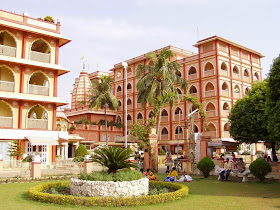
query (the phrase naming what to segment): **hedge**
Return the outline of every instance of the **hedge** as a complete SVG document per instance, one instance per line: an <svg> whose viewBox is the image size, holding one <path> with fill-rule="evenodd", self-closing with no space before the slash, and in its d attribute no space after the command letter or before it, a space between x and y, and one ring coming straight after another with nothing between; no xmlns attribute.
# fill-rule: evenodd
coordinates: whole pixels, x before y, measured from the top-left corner
<svg viewBox="0 0 280 210"><path fill-rule="evenodd" d="M177 191L155 195L151 195L135 197L121 197L117 198L109 197L104 198L100 197L81 197L68 195L50 194L44 192L48 189L56 187L60 187L64 186L66 187L70 187L70 182L68 181L66 182L59 182L40 185L34 187L29 189L28 196L30 198L37 201L49 203L53 203L62 205L69 204L73 205L94 206L134 206L150 204L162 203L170 201L178 200L187 195L189 190L187 186L175 183L161 182L156 182L150 181L150 186L167 188L176 190Z"/></svg>

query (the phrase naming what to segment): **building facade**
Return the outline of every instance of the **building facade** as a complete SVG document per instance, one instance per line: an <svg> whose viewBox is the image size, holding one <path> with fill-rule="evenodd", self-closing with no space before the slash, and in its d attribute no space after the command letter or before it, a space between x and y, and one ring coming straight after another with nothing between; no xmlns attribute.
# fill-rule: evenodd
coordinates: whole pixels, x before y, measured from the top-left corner
<svg viewBox="0 0 280 210"><path fill-rule="evenodd" d="M56 149L56 145L59 145L60 140L68 140L68 132L60 132L56 131L56 110L58 106L67 104L57 97L57 81L59 76L70 71L58 65L59 51L60 47L71 41L63 37L60 31L60 23L52 23L29 17L27 13L20 15L0 10L0 146L0 154L3 154L5 160L9 159L8 152L9 142L16 140L21 146L24 155L29 155L39 153L43 164L48 164L55 161Z"/></svg>

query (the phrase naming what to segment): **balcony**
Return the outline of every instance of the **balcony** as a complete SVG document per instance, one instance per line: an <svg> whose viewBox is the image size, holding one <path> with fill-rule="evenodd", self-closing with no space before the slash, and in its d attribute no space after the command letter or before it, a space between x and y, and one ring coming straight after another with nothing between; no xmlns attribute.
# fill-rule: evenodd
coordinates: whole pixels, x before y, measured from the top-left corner
<svg viewBox="0 0 280 210"><path fill-rule="evenodd" d="M141 119L137 119L137 123L139 124L143 124L143 121L145 120Z"/></svg>
<svg viewBox="0 0 280 210"><path fill-rule="evenodd" d="M207 77L215 75L214 74L214 69L210 70L204 71L204 77Z"/></svg>
<svg viewBox="0 0 280 210"><path fill-rule="evenodd" d="M229 90L222 90L221 92L222 96L230 97L229 96Z"/></svg>
<svg viewBox="0 0 280 210"><path fill-rule="evenodd" d="M207 118L208 117L216 117L216 111L214 110L208 110L210 111L206 111Z"/></svg>
<svg viewBox="0 0 280 210"><path fill-rule="evenodd" d="M50 63L50 54L44 53L33 51L31 51L30 54L30 60L37 61L41 62Z"/></svg>
<svg viewBox="0 0 280 210"><path fill-rule="evenodd" d="M173 121L179 121L179 114L175 114ZM181 113L180 115L180 121L184 120L183 119L183 115Z"/></svg>
<svg viewBox="0 0 280 210"><path fill-rule="evenodd" d="M205 97L210 97L215 96L215 90L207 90L209 91L205 91Z"/></svg>
<svg viewBox="0 0 280 210"><path fill-rule="evenodd" d="M230 112L229 110L222 110L222 116L224 117L228 117Z"/></svg>
<svg viewBox="0 0 280 210"><path fill-rule="evenodd" d="M48 120L46 119L32 119L28 118L27 121L27 128L30 129L47 129L48 127Z"/></svg>
<svg viewBox="0 0 280 210"><path fill-rule="evenodd" d="M188 75L188 80L193 80L197 79L197 73L193 74Z"/></svg>
<svg viewBox="0 0 280 210"><path fill-rule="evenodd" d="M226 70L221 69L220 71L220 75L227 76L228 76L228 71Z"/></svg>
<svg viewBox="0 0 280 210"><path fill-rule="evenodd" d="M8 46L2 45L0 45L0 55L8 56L12 57L16 57L16 49L17 48Z"/></svg>
<svg viewBox="0 0 280 210"><path fill-rule="evenodd" d="M127 126L131 126L132 124L132 120L127 120Z"/></svg>
<svg viewBox="0 0 280 210"><path fill-rule="evenodd" d="M161 139L159 140L169 140L169 135L167 134L161 134Z"/></svg>
<svg viewBox="0 0 280 210"><path fill-rule="evenodd" d="M36 85L29 84L29 89L28 93L31 94L41 95L48 96L49 94L49 87L46 86Z"/></svg>
<svg viewBox="0 0 280 210"><path fill-rule="evenodd" d="M241 98L241 93L239 92L240 93L234 92L233 96L235 97L233 98L239 98L237 99Z"/></svg>
<svg viewBox="0 0 280 210"><path fill-rule="evenodd" d="M226 138L230 138L230 134L229 131L223 131L222 134L222 136Z"/></svg>
<svg viewBox="0 0 280 210"><path fill-rule="evenodd" d="M11 128L13 127L12 122L13 124L13 118L12 117L8 117L0 116L0 127Z"/></svg>
<svg viewBox="0 0 280 210"><path fill-rule="evenodd" d="M205 136L210 136L212 138L216 138L217 136L216 131L206 131L205 134Z"/></svg>
<svg viewBox="0 0 280 210"><path fill-rule="evenodd" d="M182 133L180 134L175 134L175 139L173 140L184 140L184 134Z"/></svg>
<svg viewBox="0 0 280 210"><path fill-rule="evenodd" d="M240 79L240 77L238 73L234 73L233 71L233 78L236 79Z"/></svg>
<svg viewBox="0 0 280 210"><path fill-rule="evenodd" d="M3 91L7 91L14 92L14 82L5 81L1 81L0 79L0 90Z"/></svg>
<svg viewBox="0 0 280 210"><path fill-rule="evenodd" d="M246 76L244 76L243 79L244 82L246 82L250 83L251 81L250 77Z"/></svg>
<svg viewBox="0 0 280 210"><path fill-rule="evenodd" d="M169 118L168 116L161 116L161 122L168 122Z"/></svg>

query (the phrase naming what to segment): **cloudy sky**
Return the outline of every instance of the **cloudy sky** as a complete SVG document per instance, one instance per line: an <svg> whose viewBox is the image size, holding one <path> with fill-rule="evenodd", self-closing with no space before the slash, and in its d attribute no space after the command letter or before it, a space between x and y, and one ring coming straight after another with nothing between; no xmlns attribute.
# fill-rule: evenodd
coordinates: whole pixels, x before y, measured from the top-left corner
<svg viewBox="0 0 280 210"><path fill-rule="evenodd" d="M78 76L82 66L81 56L86 56L86 66L89 72L97 70L106 71L112 68L114 64L159 48L169 45L173 45L197 53L197 49L191 46L198 40L214 35L218 35L262 53L266 57L262 59L263 77L268 73L272 60L280 54L280 29L279 25L280 17L279 9L280 5L280 0L163 0L47 0L8 0L3 4L1 9L21 14L26 11L33 18L51 16L55 19L59 18L61 22L61 32L66 37L72 39L70 43L60 48L59 62L62 66L69 68L71 72L59 78L59 96L70 103L71 98L70 93L74 83L74 79Z"/></svg>

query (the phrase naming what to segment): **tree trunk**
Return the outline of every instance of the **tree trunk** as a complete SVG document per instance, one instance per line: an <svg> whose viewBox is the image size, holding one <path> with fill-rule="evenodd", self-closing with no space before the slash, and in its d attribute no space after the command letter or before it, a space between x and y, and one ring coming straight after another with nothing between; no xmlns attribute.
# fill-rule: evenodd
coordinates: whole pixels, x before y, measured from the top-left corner
<svg viewBox="0 0 280 210"><path fill-rule="evenodd" d="M105 124L106 138L106 144L108 147L108 139L107 126L107 122L106 109L106 104L104 108L105 108Z"/></svg>
<svg viewBox="0 0 280 210"><path fill-rule="evenodd" d="M278 162L278 159L276 155L275 146L275 142L271 142L272 154L272 158L274 162Z"/></svg>
<svg viewBox="0 0 280 210"><path fill-rule="evenodd" d="M158 142L160 140L160 136L159 131L160 133L159 129L160 131L161 116L161 111L159 110L158 118L157 125L156 133L158 136Z"/></svg>

